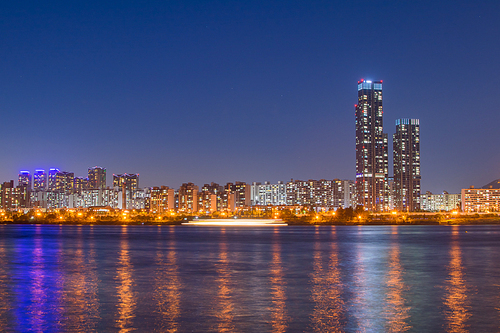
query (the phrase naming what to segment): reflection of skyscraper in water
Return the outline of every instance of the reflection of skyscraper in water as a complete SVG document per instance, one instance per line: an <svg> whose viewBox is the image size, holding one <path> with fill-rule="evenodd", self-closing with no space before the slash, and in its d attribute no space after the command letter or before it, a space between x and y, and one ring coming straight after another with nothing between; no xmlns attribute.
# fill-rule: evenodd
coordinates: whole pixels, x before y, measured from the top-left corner
<svg viewBox="0 0 500 333"><path fill-rule="evenodd" d="M61 298L60 302L63 310L62 316L61 327L61 331L82 332L87 332L96 330L99 317L98 313L97 280L95 262L95 251L92 247L94 243L83 236L81 225L78 229L76 241L72 247L63 250L63 243L60 247L61 250L59 254L62 258L60 260L65 275L60 278L61 287ZM87 252L86 245L88 244L90 248ZM84 239L89 242L84 244ZM71 261L66 259L71 257Z"/></svg>
<svg viewBox="0 0 500 333"><path fill-rule="evenodd" d="M356 200L358 205L362 205L367 209L371 211L383 211L388 209L388 193L387 189L388 167L388 143L387 134L383 132L382 81L369 81L361 79L358 83L358 102L355 107L356 124Z"/></svg>
<svg viewBox="0 0 500 333"><path fill-rule="evenodd" d="M5 242L4 238L0 238L0 303L0 331L6 332L12 329L12 328L9 322L11 309L10 299L9 295L10 293L7 281L12 277L8 270L8 261L9 259L7 255L6 250ZM0 226L2 233L5 226Z"/></svg>
<svg viewBox="0 0 500 333"><path fill-rule="evenodd" d="M28 308L29 318L29 326L32 331L41 332L47 329L48 321L48 314L51 310L48 306L46 283L47 283L45 274L46 265L45 261L46 255L43 248L43 242L41 237L36 237L32 257L32 268L29 272L31 282L30 291L31 303ZM36 231L37 235L41 233L40 225L38 225Z"/></svg>
<svg viewBox="0 0 500 333"><path fill-rule="evenodd" d="M449 332L467 332L467 322L471 315L470 312L470 302L468 298L468 294L470 291L466 284L464 270L462 262L459 235L459 226L452 226L452 239L450 251L450 262L447 268L449 273L449 277L446 281L444 300L443 302L445 307L444 313L446 324L446 330Z"/></svg>
<svg viewBox="0 0 500 333"><path fill-rule="evenodd" d="M397 235L397 230L398 226L392 226L392 237L396 239L392 244L389 253L388 271L386 275L386 287L387 293L386 298L385 317L386 319L385 332L405 332L412 328L409 324L410 313L409 315L410 308L407 304L404 294L407 288L403 278L404 271L400 261L400 250Z"/></svg>
<svg viewBox="0 0 500 333"><path fill-rule="evenodd" d="M321 246L322 242L317 238L314 244L313 265L313 271L311 275L312 294L311 297L314 304L314 309L311 318L311 322L312 330L316 332L340 332L344 331L345 325L345 307L342 295L343 291L343 286L341 276L336 239L335 226L332 229L332 240L330 244L330 248L326 251L322 250ZM323 254L329 254L324 259ZM316 233L318 236L318 228Z"/></svg>

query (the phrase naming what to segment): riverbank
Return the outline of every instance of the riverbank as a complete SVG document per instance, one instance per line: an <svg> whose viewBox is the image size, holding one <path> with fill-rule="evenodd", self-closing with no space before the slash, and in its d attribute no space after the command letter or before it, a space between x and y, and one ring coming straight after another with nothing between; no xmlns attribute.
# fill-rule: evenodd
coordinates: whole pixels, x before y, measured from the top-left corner
<svg viewBox="0 0 500 333"><path fill-rule="evenodd" d="M500 225L500 217L492 217L482 218L463 218L445 219L437 220L433 219L411 220L383 220L379 219L375 220L359 220L341 221L337 220L323 221L308 221L304 219L295 219L291 220L283 219L282 221L292 226L301 226L312 225L325 226L329 225L342 226L362 226L367 225L371 226L380 225ZM6 225L15 224L38 225L117 225L121 226L126 225L146 225L169 226L182 225L182 223L193 219L181 218L183 219L158 220L154 219L148 220L143 220L129 221L117 219L113 220L102 220L94 219L90 220L84 219L67 220L63 221L57 220L8 220L0 221L0 223ZM226 219L231 223L235 219Z"/></svg>

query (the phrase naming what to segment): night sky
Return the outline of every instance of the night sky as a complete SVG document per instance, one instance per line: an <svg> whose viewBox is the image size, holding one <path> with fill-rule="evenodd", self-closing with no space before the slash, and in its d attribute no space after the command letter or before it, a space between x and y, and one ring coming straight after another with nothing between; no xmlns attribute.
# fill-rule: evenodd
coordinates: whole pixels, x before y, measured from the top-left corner
<svg viewBox="0 0 500 333"><path fill-rule="evenodd" d="M29 2L3 1L0 5L0 181L16 179L19 170L54 167L86 177L88 167L98 165L107 168L109 186L112 173L140 173L140 187L165 185L175 187L190 181L200 186L208 182L261 181L355 178L355 120L354 105L357 101L357 81L361 78L384 81L384 130L390 137L390 155L396 118L420 118L422 191L458 193L461 188L484 185L500 177L499 121L500 69L500 1L351 1L347 2L282 1L233 1L77 2Z"/></svg>

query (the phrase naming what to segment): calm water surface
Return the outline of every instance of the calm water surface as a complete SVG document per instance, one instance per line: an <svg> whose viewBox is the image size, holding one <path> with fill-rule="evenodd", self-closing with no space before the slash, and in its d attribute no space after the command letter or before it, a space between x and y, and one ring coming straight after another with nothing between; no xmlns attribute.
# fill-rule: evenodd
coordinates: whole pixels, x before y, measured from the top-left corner
<svg viewBox="0 0 500 333"><path fill-rule="evenodd" d="M203 332L440 332L500 332L500 226L492 226L261 227L242 227L138 226L47 226L43 225L15 226L0 225L0 331L80 331Z"/></svg>

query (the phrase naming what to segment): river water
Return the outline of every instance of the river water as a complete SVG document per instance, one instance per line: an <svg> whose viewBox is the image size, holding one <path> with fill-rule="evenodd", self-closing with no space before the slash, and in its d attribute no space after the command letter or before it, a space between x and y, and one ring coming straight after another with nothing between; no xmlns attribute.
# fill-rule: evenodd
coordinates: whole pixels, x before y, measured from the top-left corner
<svg viewBox="0 0 500 333"><path fill-rule="evenodd" d="M86 226L0 225L0 331L59 331L220 332L352 332L495 332L500 330L500 226L384 226L222 227L162 226Z"/></svg>

